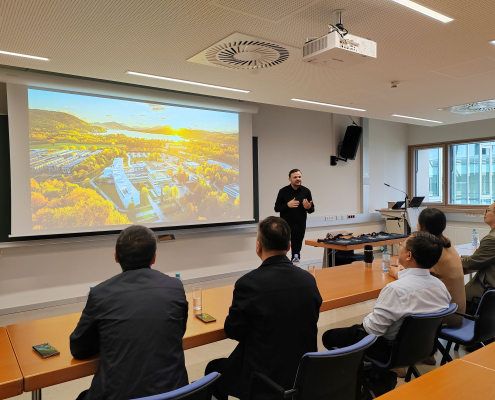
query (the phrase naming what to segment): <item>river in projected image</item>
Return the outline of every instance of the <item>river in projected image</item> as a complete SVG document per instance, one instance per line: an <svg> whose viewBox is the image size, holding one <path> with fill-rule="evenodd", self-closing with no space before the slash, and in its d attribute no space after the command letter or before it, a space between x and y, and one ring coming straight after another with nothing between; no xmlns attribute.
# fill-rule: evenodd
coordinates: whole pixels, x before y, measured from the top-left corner
<svg viewBox="0 0 495 400"><path fill-rule="evenodd" d="M30 170L31 174L31 207L33 230L121 225L140 223L154 223L162 225L193 224L200 222L233 221L240 218L238 114L50 91L29 89Z"/></svg>

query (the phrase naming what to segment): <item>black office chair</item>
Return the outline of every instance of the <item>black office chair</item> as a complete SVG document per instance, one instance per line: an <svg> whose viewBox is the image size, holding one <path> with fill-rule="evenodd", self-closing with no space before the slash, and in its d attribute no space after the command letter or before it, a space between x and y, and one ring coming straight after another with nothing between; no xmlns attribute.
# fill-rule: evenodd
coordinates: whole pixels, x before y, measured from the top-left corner
<svg viewBox="0 0 495 400"><path fill-rule="evenodd" d="M212 386L215 381L219 379L221 375L217 372L213 372L208 375L184 387L166 393L135 399L133 400L212 400Z"/></svg>
<svg viewBox="0 0 495 400"><path fill-rule="evenodd" d="M365 359L381 369L388 370L406 367L408 368L405 381L409 382L412 375L419 378L420 374L415 365L429 356L433 353L436 341L441 328L443 318L454 313L457 309L457 305L453 302L446 310L438 313L430 314L417 314L406 317L403 322L395 339L393 340L388 340L382 337L378 339L383 346L389 346L390 356L387 362L383 362L374 358L370 355L366 355Z"/></svg>
<svg viewBox="0 0 495 400"><path fill-rule="evenodd" d="M248 400L259 399L258 388L263 387L263 394L272 389L274 395L278 394L277 398L283 399L290 398L294 400L355 400L360 398L361 390L363 359L365 350L373 344L376 339L375 335L368 335L359 342L351 346L335 350L305 354L301 359L293 388L288 390L284 389L264 374L253 372Z"/></svg>
<svg viewBox="0 0 495 400"><path fill-rule="evenodd" d="M456 343L456 350L461 345L470 346L477 343L481 343L484 347L484 342L495 337L495 289L486 291L483 295L476 311L474 315L455 313L464 317L462 324L459 328L445 328L440 331L439 338L447 340L447 345L445 349L439 340L437 344L439 350L442 354L442 358L441 365L451 361L450 350L453 343Z"/></svg>

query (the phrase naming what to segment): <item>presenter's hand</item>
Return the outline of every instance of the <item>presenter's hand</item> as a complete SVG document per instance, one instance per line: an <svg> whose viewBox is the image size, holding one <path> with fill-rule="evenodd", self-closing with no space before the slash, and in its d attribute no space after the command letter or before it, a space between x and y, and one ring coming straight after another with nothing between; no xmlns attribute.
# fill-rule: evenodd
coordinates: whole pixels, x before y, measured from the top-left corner
<svg viewBox="0 0 495 400"><path fill-rule="evenodd" d="M298 201L294 198L294 199L288 202L287 204L289 208L296 208L298 207L300 202Z"/></svg>
<svg viewBox="0 0 495 400"><path fill-rule="evenodd" d="M309 201L308 203L307 199L304 199L303 203L303 207L306 209L310 209L312 206L312 201Z"/></svg>

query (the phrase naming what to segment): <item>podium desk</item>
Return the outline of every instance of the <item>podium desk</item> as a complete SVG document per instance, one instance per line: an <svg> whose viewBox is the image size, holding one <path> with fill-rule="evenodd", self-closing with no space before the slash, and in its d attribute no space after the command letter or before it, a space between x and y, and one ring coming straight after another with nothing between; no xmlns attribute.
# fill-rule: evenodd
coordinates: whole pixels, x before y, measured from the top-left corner
<svg viewBox="0 0 495 400"><path fill-rule="evenodd" d="M374 247L378 247L387 246L404 242L407 238L399 238L397 239L392 239L367 243L354 244L348 245L330 244L319 242L314 239L309 240L305 240L305 244L310 246L331 249L331 261L327 259L327 265L324 266L324 268L333 267L335 266L335 254L336 250L343 250L345 251L350 250L363 249L367 245L371 245Z"/></svg>
<svg viewBox="0 0 495 400"><path fill-rule="evenodd" d="M495 371L467 362L463 361L464 357L461 359L457 359L441 367L435 369L379 397L378 400L448 400L459 399L468 400L495 399Z"/></svg>
<svg viewBox="0 0 495 400"><path fill-rule="evenodd" d="M0 331L0 399L5 399L23 394L23 380L21 372L9 338L5 328L1 326Z"/></svg>
<svg viewBox="0 0 495 400"><path fill-rule="evenodd" d="M97 371L99 360L98 356L85 360L75 360L70 353L69 337L76 326L81 314L77 313L58 317L27 322L6 326L24 378L24 392L33 391L33 398L39 398L42 388L91 375ZM374 263L372 268L365 267L363 262L358 262L348 265L316 271L315 276L323 301L320 311L325 311L377 298L382 288L395 279L382 272L380 259ZM186 294L189 305L189 314L186 332L183 339L183 348L187 349L225 339L224 324L232 301L234 285L203 290L203 310L217 318L216 322L206 324L195 317L192 308L192 293ZM32 345L48 342L60 351L60 355L42 360L32 349Z"/></svg>

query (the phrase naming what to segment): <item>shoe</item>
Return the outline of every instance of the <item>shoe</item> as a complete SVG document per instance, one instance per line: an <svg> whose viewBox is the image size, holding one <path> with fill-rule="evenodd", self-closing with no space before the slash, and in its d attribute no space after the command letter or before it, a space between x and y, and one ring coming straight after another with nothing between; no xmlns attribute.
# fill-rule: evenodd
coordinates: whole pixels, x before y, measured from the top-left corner
<svg viewBox="0 0 495 400"><path fill-rule="evenodd" d="M422 362L427 365L436 365L436 360L434 355L432 355L423 360Z"/></svg>
<svg viewBox="0 0 495 400"><path fill-rule="evenodd" d="M407 373L407 369L405 368L394 368L396 369L392 369L391 371L396 373L398 378L405 378Z"/></svg>

